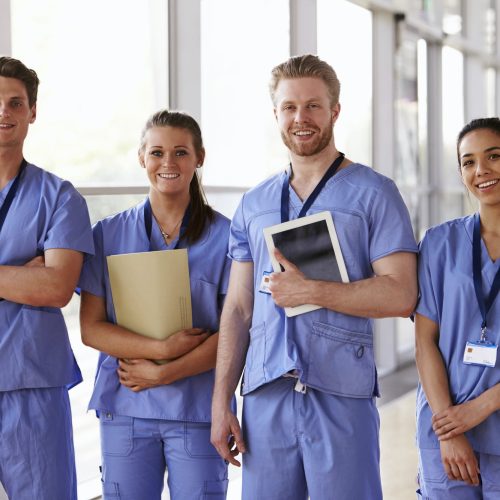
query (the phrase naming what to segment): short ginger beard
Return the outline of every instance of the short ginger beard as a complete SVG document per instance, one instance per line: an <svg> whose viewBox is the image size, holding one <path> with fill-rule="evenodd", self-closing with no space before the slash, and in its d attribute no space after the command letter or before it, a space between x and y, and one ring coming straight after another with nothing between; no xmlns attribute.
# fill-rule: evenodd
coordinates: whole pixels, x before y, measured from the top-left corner
<svg viewBox="0 0 500 500"><path fill-rule="evenodd" d="M316 137L313 142L306 144L296 144L290 137L291 133L281 131L281 137L286 147L294 154L298 156L307 157L313 156L321 152L329 145L333 135L333 121L332 119L329 127L328 127Z"/></svg>

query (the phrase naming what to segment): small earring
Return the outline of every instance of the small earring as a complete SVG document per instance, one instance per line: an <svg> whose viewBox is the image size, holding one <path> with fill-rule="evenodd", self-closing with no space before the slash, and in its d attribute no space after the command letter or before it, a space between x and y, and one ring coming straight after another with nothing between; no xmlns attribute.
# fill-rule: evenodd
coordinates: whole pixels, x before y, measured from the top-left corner
<svg viewBox="0 0 500 500"><path fill-rule="evenodd" d="M197 168L201 168L202 166L202 164L198 163L196 167Z"/></svg>

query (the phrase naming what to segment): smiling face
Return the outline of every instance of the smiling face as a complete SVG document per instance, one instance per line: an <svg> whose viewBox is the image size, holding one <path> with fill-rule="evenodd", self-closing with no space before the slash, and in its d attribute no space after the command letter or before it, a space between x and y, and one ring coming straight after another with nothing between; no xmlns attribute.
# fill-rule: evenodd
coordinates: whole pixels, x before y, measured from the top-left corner
<svg viewBox="0 0 500 500"><path fill-rule="evenodd" d="M36 105L30 106L26 89L24 83L18 79L5 77L0 76L0 148L12 148L21 149L27 134L29 125L35 121L36 115Z"/></svg>
<svg viewBox="0 0 500 500"><path fill-rule="evenodd" d="M198 165L203 163L204 151L196 151L191 133L186 129L168 126L162 127L152 127L145 133L143 146L139 152L139 159L141 164L146 170L151 186L151 190L161 194L189 196L189 186Z"/></svg>
<svg viewBox="0 0 500 500"><path fill-rule="evenodd" d="M477 198L481 206L492 205L500 205L500 136L496 132L486 128L480 128L470 132L463 137L458 148L462 181L473 196Z"/></svg>
<svg viewBox="0 0 500 500"><path fill-rule="evenodd" d="M284 79L279 82L275 94L275 115L279 126L282 139L292 154L304 157L317 155L328 147L334 147L333 140L333 127L340 110L339 103L332 107L328 90L325 83L320 78L305 77L301 78Z"/></svg>

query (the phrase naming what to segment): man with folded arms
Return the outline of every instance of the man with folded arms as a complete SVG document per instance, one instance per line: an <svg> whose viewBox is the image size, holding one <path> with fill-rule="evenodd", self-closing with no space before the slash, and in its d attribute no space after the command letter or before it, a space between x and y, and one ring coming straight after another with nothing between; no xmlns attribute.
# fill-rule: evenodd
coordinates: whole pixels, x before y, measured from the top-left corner
<svg viewBox="0 0 500 500"><path fill-rule="evenodd" d="M36 120L36 103L39 80L35 72L18 60L8 57L0 57L0 341L0 479L10 499L64 500L76 499L76 480L70 407L67 390L83 379L72 352L61 310L69 301L77 283L85 253L93 253L93 241L86 203L72 185L26 161L23 155L23 146L29 127Z"/></svg>

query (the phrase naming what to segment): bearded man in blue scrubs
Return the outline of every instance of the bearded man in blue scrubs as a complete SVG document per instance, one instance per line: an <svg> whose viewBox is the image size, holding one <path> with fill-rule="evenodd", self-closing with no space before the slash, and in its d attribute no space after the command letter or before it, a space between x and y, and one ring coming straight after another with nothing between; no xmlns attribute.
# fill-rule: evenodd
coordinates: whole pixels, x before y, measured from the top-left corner
<svg viewBox="0 0 500 500"><path fill-rule="evenodd" d="M10 499L65 500L76 498L76 480L70 407L67 390L81 381L81 374L72 352L64 320L60 309L69 302L78 280L84 254L93 254L93 241L86 203L72 185L26 161L23 154L23 146L29 127L36 120L36 103L39 80L35 72L18 60L0 56L0 357L0 479Z"/></svg>
<svg viewBox="0 0 500 500"><path fill-rule="evenodd" d="M240 465L235 455L243 452L243 499L334 500L378 500L382 498L379 467L379 418L375 403L378 389L374 359L372 318L409 315L413 312L417 296L415 242L407 209L394 183L368 167L347 159L335 146L333 129L340 112L339 96L340 84L333 68L313 54L291 58L273 69L270 87L275 116L291 160L289 168L265 181L244 195L232 221L229 251L232 262L229 288L221 320L212 415L212 441L223 458L235 465ZM263 228L322 211L329 211L333 218L349 279L348 283L309 279L278 251L275 255L285 272L268 274L273 270L263 234ZM242 391L244 398L242 430L229 405L243 369ZM284 308L313 303L321 308L293 317L286 317ZM264 277L270 281L268 287L263 287Z"/></svg>

